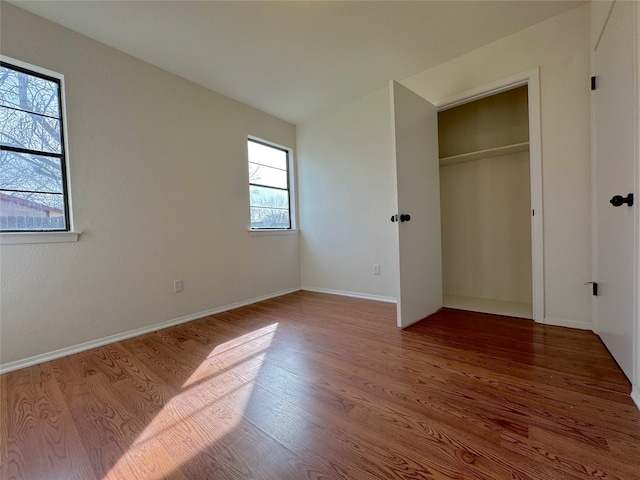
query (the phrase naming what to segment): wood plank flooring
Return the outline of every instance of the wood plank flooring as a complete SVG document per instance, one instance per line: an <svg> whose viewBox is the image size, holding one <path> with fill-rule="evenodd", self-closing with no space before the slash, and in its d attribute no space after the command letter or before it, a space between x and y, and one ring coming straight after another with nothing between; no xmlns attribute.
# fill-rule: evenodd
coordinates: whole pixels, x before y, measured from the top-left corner
<svg viewBox="0 0 640 480"><path fill-rule="evenodd" d="M590 332L538 325L530 321L446 309L402 331L395 328L395 305L308 292L299 292L0 376L0 478L80 480L127 479L533 479L640 479L640 412L629 397L630 385L597 337Z"/></svg>

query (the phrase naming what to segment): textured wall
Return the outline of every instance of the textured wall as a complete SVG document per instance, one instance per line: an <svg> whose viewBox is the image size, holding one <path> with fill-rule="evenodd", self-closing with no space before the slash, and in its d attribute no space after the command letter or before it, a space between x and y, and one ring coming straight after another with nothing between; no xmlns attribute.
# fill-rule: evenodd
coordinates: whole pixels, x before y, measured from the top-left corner
<svg viewBox="0 0 640 480"><path fill-rule="evenodd" d="M444 166L440 168L442 234L443 294L527 303L532 303L531 239L529 151Z"/></svg>
<svg viewBox="0 0 640 480"><path fill-rule="evenodd" d="M589 55L590 8L587 4L409 78L401 82L433 103L540 66L541 89L546 317L560 323L588 328L591 324L591 291L582 284L591 280L591 193ZM375 284L370 277L370 263L377 259L386 264L385 272L394 272L394 242L388 217L392 212L394 190L389 135L380 116L390 115L387 89L352 102L298 126L299 178L301 186L313 186L312 192L300 197L300 212L313 212L313 222L333 227L308 229L301 240L301 263L303 284L380 295L395 296L395 279L392 275ZM315 245L332 244L332 249L316 249ZM351 219L369 218L355 225ZM337 217L335 208L338 203L343 206ZM354 172L347 176L340 174L343 170ZM343 242L342 231L350 232ZM303 219L303 227L312 220Z"/></svg>
<svg viewBox="0 0 640 480"><path fill-rule="evenodd" d="M297 128L298 158L303 160L298 163L299 197L301 228L302 285L306 287L352 292L396 298L397 243L396 226L389 221L395 210L394 175L391 169L391 126L389 92L385 89L350 103ZM380 276L373 275L373 264L381 265Z"/></svg>
<svg viewBox="0 0 640 480"><path fill-rule="evenodd" d="M7 363L123 332L299 286L298 235L250 237L249 232L246 138L250 134L290 147L296 147L294 126L196 85L3 2L1 25L2 54L65 74L73 207L76 230L83 232L78 242L3 246L0 255L0 287L1 363ZM184 293L174 294L172 283L177 278L184 279Z"/></svg>
<svg viewBox="0 0 640 480"><path fill-rule="evenodd" d="M591 291L583 284L591 280L591 182L590 111L590 5L587 4L417 75L403 83L434 102L535 67L540 66L544 221L545 317L553 323L567 324L589 328L592 322Z"/></svg>

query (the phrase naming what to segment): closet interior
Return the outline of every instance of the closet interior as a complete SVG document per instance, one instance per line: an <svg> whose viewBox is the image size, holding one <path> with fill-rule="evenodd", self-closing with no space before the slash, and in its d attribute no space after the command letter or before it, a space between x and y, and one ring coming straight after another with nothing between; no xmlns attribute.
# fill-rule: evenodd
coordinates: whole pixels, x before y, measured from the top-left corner
<svg viewBox="0 0 640 480"><path fill-rule="evenodd" d="M438 112L438 126L440 165L443 290L443 303L445 307L532 319L532 279L531 186L530 181L528 87L525 85Z"/></svg>

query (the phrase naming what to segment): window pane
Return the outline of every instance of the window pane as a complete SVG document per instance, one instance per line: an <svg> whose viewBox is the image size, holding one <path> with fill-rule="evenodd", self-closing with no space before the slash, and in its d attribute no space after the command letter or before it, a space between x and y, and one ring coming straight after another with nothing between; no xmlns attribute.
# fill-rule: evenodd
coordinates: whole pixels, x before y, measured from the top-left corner
<svg viewBox="0 0 640 480"><path fill-rule="evenodd" d="M59 118L58 87L57 83L8 68L4 66L0 66L0 105L49 116Z"/></svg>
<svg viewBox="0 0 640 480"><path fill-rule="evenodd" d="M53 153L62 153L60 134L60 122L59 120L11 109L4 107L0 107L0 144Z"/></svg>
<svg viewBox="0 0 640 480"><path fill-rule="evenodd" d="M0 191L0 230L21 230L25 231L42 230L66 230L66 222L63 200L63 194L37 194Z"/></svg>
<svg viewBox="0 0 640 480"><path fill-rule="evenodd" d="M250 186L250 206L270 207L279 208L289 209L289 200L288 193L289 192L265 187Z"/></svg>
<svg viewBox="0 0 640 480"><path fill-rule="evenodd" d="M289 213L288 209L269 208L261 207L251 207L251 228L266 228L289 229L290 227Z"/></svg>
<svg viewBox="0 0 640 480"><path fill-rule="evenodd" d="M283 170L287 170L287 152L279 149L254 142L250 140L248 142L248 158L250 162L276 168Z"/></svg>
<svg viewBox="0 0 640 480"><path fill-rule="evenodd" d="M288 187L287 182L287 171L252 163L250 161L249 166L249 179L251 183L255 183L263 185L286 189Z"/></svg>
<svg viewBox="0 0 640 480"><path fill-rule="evenodd" d="M54 157L39 156L2 150L0 153L0 189L39 191L44 192L59 193L63 193L63 184L61 166L61 159Z"/></svg>
<svg viewBox="0 0 640 480"><path fill-rule="evenodd" d="M248 139L248 149L250 193L250 204L251 228L286 229L291 229L289 195L288 162L288 151L253 141Z"/></svg>
<svg viewBox="0 0 640 480"><path fill-rule="evenodd" d="M43 75L4 63L0 67L0 231L23 231L68 230L69 222L66 216L67 204L64 168L64 152L61 111L61 83L56 79L57 75L53 72ZM33 154L6 150L9 147L37 152Z"/></svg>

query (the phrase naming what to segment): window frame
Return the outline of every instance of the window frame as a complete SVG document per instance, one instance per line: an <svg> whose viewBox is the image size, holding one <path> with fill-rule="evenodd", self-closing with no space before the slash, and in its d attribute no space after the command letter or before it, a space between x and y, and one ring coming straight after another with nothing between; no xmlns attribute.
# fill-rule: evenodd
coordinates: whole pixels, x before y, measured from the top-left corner
<svg viewBox="0 0 640 480"><path fill-rule="evenodd" d="M268 141L256 136L248 135L246 144L247 152L247 160L246 164L247 168L251 162L249 156L249 142L251 142L278 150L285 152L287 156L286 161L287 188L289 220L289 227L284 228L254 227L251 226L251 197L249 192L249 231L251 235L266 235L293 234L297 233L296 209L295 200L295 183L293 153L291 148L272 142ZM252 186L261 187L272 188L283 191L285 189L251 182L249 178L249 173L247 169L247 176L249 191Z"/></svg>
<svg viewBox="0 0 640 480"><path fill-rule="evenodd" d="M58 94L61 147L61 154L53 154L49 152L44 152L45 156L59 158L60 162L62 194L63 198L65 219L65 229L13 230L0 230L0 244L41 243L51 243L77 241L79 233L74 230L69 161L69 156L65 86L64 75L60 73L4 55L0 55L0 63L7 68L39 78L56 83L58 87ZM10 146L1 146L4 150L35 155L43 155L39 151Z"/></svg>

